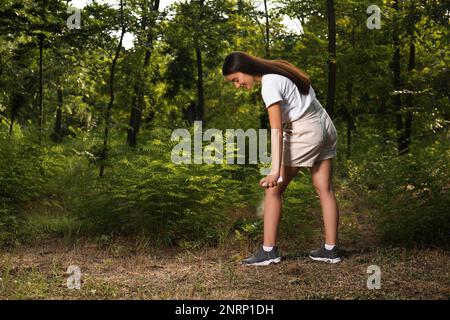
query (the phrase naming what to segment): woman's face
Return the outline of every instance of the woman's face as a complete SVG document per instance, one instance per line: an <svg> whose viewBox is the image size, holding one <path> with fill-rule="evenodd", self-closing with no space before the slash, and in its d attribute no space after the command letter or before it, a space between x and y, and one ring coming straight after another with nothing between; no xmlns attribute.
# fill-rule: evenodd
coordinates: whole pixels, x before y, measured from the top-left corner
<svg viewBox="0 0 450 320"><path fill-rule="evenodd" d="M236 88L244 87L245 89L250 90L252 89L255 81L255 77L241 72L236 72L228 75L226 78L228 81L233 82Z"/></svg>

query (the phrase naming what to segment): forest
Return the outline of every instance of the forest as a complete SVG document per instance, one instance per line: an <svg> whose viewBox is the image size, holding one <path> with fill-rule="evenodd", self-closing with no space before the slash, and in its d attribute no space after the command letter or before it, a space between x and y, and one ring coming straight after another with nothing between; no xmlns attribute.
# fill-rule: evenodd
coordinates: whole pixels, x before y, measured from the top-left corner
<svg viewBox="0 0 450 320"><path fill-rule="evenodd" d="M0 299L268 299L401 299L450 299L450 33L450 2L446 0L187 0L183 1L143 0L1 0L0 13ZM333 160L333 183L340 212L339 245L346 259L338 266L308 262L307 251L323 242L322 210L308 170L301 170L284 194L279 240L284 262L265 269L241 266L238 262L261 243L263 228L261 206L265 191L258 185L265 164L247 162L250 146L230 149L234 162L214 161L220 154L207 138L197 147L204 156L208 149L213 161L173 162L173 151L178 142L172 136L177 129L195 136L195 124L201 123L203 134L210 128L225 133L227 129L255 130L271 128L259 87L249 91L237 89L221 75L225 56L234 51L242 51L266 59L286 59L309 75L318 99L334 122L338 133L338 154ZM368 289L368 266L381 268L381 288ZM75 269L81 276L81 286L72 291L69 283ZM268 278L273 287L264 287Z"/></svg>

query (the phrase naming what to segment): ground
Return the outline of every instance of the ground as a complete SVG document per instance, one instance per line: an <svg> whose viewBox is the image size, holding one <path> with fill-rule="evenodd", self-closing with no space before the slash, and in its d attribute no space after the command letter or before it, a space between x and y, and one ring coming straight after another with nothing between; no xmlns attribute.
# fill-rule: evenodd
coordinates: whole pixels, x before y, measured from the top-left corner
<svg viewBox="0 0 450 320"><path fill-rule="evenodd" d="M282 262L268 267L242 266L238 261L250 252L243 248L213 247L193 250L179 249L167 249L137 248L130 244L117 244L107 247L87 243L68 246L61 241L53 241L29 247L17 247L12 250L2 252L0 258L1 272L0 299L450 299L450 283L449 279L450 261L448 252L438 249L407 249L401 248L349 249L344 252L345 258L342 263L333 265L312 261L307 258L306 253L284 252ZM68 289L66 270L71 265L79 265L81 273L81 289ZM381 268L381 288L369 290L367 286L367 269L372 264Z"/></svg>
<svg viewBox="0 0 450 320"><path fill-rule="evenodd" d="M259 238L233 238L215 246L182 246L168 247L154 246L143 238L66 239L59 237L45 237L31 243L0 249L0 299L330 299L450 299L450 254L448 249L434 247L408 248L383 244L377 235L370 217L378 213L357 192L355 186L337 185L336 192L340 209L340 247L344 258L341 263L333 265L309 260L307 252L321 244L323 230L320 207L317 200L306 212L305 220L292 219L292 213L286 212L283 217L282 239L278 242L282 257L281 263L267 267L245 266L240 264L241 259L253 253L259 244ZM80 267L81 289L68 289L66 271L70 265ZM372 273L368 273L369 266L378 266L381 272L380 289L368 289L367 282ZM255 217L255 212L244 209L233 212L232 219ZM316 231L308 236L302 236L302 232L311 228ZM29 212L40 212L34 206Z"/></svg>

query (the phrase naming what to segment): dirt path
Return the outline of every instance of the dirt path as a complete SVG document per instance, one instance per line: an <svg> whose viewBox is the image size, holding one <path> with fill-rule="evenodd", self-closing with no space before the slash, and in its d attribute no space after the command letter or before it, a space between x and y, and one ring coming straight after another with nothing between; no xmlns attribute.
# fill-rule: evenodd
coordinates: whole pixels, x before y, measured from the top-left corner
<svg viewBox="0 0 450 320"><path fill-rule="evenodd" d="M239 260L250 252L244 249L209 248L193 251L179 249L137 250L121 245L100 248L91 244L78 245L70 248L59 241L0 252L0 299L7 299L450 299L449 252L438 249L415 250L398 248L369 250L359 249L346 249L344 262L332 265L310 261L305 254L284 251L284 262L268 267L248 267L239 265ZM81 271L81 289L67 289L65 271L71 265L78 265ZM378 265L381 270L381 290L369 290L366 284L368 276L367 267L371 265Z"/></svg>

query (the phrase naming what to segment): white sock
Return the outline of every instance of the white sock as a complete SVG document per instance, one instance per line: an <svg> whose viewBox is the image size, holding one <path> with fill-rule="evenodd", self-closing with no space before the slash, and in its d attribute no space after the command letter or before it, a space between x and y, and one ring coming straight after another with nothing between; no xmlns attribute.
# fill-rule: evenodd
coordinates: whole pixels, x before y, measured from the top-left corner
<svg viewBox="0 0 450 320"><path fill-rule="evenodd" d="M273 246L264 246L263 244L263 250L267 252L270 252L273 248Z"/></svg>
<svg viewBox="0 0 450 320"><path fill-rule="evenodd" d="M331 245L325 244L325 249L328 250L332 250L335 246L336 245Z"/></svg>

